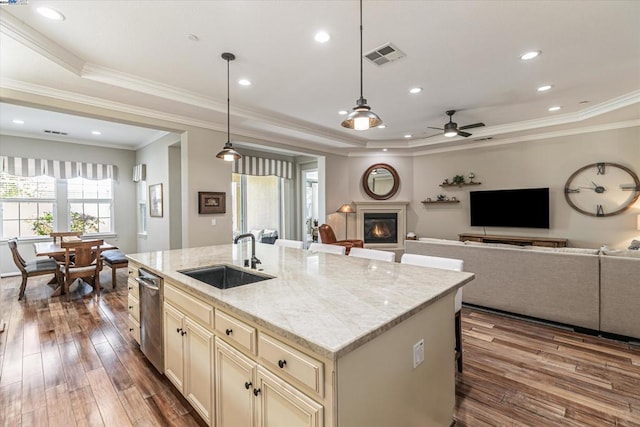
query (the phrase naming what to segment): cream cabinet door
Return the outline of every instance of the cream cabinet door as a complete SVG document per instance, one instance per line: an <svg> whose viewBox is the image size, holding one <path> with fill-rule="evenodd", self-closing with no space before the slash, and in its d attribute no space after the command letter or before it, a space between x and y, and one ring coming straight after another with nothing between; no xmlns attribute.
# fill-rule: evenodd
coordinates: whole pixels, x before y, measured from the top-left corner
<svg viewBox="0 0 640 427"><path fill-rule="evenodd" d="M262 366L258 366L256 375L259 396L258 411L258 426L263 427L323 427L323 407L281 379L272 374Z"/></svg>
<svg viewBox="0 0 640 427"><path fill-rule="evenodd" d="M186 317L183 324L183 328L186 333L183 337L184 343L184 368L185 376L184 387L185 391L184 394L187 399L209 425L211 425L211 414L213 398L213 386L212 382L213 364L213 352L214 334L197 324L188 317Z"/></svg>
<svg viewBox="0 0 640 427"><path fill-rule="evenodd" d="M184 393L184 376L183 337L182 332L184 332L183 327L184 314L165 302L163 310L164 342L164 352L165 374L181 393Z"/></svg>
<svg viewBox="0 0 640 427"><path fill-rule="evenodd" d="M220 339L215 337L215 367L216 427L254 427L256 422L256 405L257 397L254 396L256 363L233 348Z"/></svg>

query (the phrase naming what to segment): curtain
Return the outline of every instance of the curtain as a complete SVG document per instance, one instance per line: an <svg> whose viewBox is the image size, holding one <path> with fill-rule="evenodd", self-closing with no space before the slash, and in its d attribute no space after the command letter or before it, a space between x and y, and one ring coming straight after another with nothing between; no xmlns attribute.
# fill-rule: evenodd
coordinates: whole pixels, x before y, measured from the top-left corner
<svg viewBox="0 0 640 427"><path fill-rule="evenodd" d="M289 161L263 158L260 157L244 156L240 159L233 162L232 171L235 173L258 176L264 176L273 175L288 179L293 179L293 163Z"/></svg>
<svg viewBox="0 0 640 427"><path fill-rule="evenodd" d="M36 159L6 156L0 156L0 172L6 173L11 175L25 177L31 177L43 175L59 179L68 179L78 177L94 180L111 179L117 179L117 167L114 165L69 161L56 160Z"/></svg>
<svg viewBox="0 0 640 427"><path fill-rule="evenodd" d="M144 164L139 164L134 166L133 171L133 182L138 182L147 180L146 179L146 165Z"/></svg>

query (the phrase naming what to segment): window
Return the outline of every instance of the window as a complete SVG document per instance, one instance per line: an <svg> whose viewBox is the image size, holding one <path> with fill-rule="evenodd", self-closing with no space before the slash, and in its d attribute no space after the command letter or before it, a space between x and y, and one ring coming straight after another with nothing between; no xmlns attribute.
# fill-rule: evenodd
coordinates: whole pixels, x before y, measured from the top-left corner
<svg viewBox="0 0 640 427"><path fill-rule="evenodd" d="M147 235L147 204L146 200L147 190L147 186L146 181L138 181L137 184L138 216L138 235Z"/></svg>
<svg viewBox="0 0 640 427"><path fill-rule="evenodd" d="M34 177L19 177L0 172L0 200L2 204L1 216L2 220L2 234L3 238L48 235L54 228L54 224L56 204L56 187L54 178L44 176Z"/></svg>
<svg viewBox="0 0 640 427"><path fill-rule="evenodd" d="M283 186L284 179L276 176L257 176L233 174L232 181L232 212L234 235L248 232L252 230L276 230L282 239L284 231L283 225L284 217L283 200L285 192Z"/></svg>
<svg viewBox="0 0 640 427"><path fill-rule="evenodd" d="M74 178L66 180L44 176L30 177L19 177L2 172L0 176L0 194L2 230L1 238L44 236L55 230L63 230L80 231L86 234L113 232L113 179L93 180L81 178Z"/></svg>
<svg viewBox="0 0 640 427"><path fill-rule="evenodd" d="M108 233L113 231L112 222L112 179L98 180L91 180L79 177L67 180L67 187L69 227L70 231L81 231L85 234L98 233Z"/></svg>

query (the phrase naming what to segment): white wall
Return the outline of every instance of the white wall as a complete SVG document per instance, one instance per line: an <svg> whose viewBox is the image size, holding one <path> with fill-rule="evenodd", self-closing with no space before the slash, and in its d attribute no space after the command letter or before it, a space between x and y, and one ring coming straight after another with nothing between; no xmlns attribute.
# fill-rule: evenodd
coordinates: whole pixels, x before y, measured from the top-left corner
<svg viewBox="0 0 640 427"><path fill-rule="evenodd" d="M0 155L57 160L66 160L110 164L116 165L118 177L114 184L114 213L115 219L114 228L117 238L107 238L108 242L116 245L126 253L134 252L136 248L136 222L131 212L135 212L136 200L135 186L132 180L132 169L135 162L135 152L130 150L115 149L47 140L4 135L0 135ZM14 264L7 246L4 242L0 246L0 268L2 274L18 271ZM30 260L35 258L32 242L27 241L19 244L19 251L24 258Z"/></svg>

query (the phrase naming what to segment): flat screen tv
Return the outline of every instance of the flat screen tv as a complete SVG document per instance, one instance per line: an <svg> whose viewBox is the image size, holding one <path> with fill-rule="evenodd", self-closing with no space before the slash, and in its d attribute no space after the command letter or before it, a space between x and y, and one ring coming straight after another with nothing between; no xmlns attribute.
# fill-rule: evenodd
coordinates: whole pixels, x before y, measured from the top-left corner
<svg viewBox="0 0 640 427"><path fill-rule="evenodd" d="M525 228L549 228L549 188L533 188L529 189L518 189L483 191L470 191L470 221L472 226L518 227Z"/></svg>

